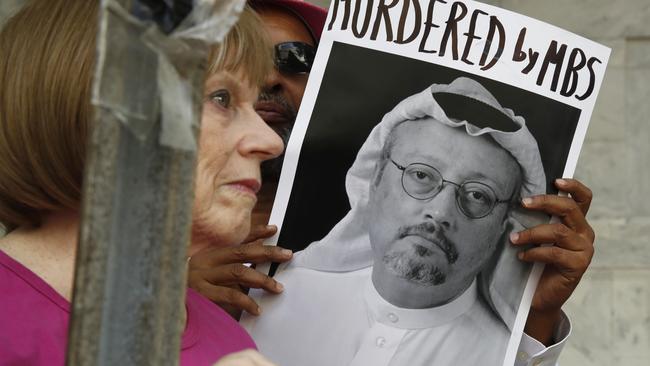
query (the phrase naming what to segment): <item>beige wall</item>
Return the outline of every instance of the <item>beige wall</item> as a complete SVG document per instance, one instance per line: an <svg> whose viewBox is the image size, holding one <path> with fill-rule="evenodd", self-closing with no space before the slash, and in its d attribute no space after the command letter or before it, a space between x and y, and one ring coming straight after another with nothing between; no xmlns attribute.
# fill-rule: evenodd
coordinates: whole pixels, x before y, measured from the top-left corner
<svg viewBox="0 0 650 366"><path fill-rule="evenodd" d="M588 217L597 234L595 256L589 271L565 308L572 320L574 327L570 342L561 358L561 366L597 365L602 366L650 366L650 0L487 0L486 2L548 22L612 47L613 52L575 175L593 189L595 198ZM325 0L314 0L313 3L330 4Z"/></svg>

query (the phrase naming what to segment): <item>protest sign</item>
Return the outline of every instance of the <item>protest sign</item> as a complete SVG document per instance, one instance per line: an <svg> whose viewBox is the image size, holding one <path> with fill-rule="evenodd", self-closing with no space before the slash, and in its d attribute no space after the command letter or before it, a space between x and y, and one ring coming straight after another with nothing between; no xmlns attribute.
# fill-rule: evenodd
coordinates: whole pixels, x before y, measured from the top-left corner
<svg viewBox="0 0 650 366"><path fill-rule="evenodd" d="M333 1L286 155L271 220L281 230L270 241L299 251L291 263L280 267L275 278L288 289L279 296L255 294L265 312L260 318L244 317L243 322L263 352L280 365L513 365L541 267L522 264L507 235L550 220L523 211L519 200L532 195L556 192L553 180L573 175L611 50L589 40L534 19L474 1L411 0Z"/></svg>

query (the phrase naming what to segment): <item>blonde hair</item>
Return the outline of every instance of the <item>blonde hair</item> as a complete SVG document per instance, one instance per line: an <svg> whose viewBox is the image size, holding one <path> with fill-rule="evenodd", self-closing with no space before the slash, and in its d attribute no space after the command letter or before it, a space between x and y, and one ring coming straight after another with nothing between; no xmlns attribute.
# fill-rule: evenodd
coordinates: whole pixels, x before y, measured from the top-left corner
<svg viewBox="0 0 650 366"><path fill-rule="evenodd" d="M256 86L262 85L274 66L273 61L273 51L262 21L252 8L246 5L239 20L220 44L212 48L209 58L208 76L221 71L237 72L242 71L248 78L248 82Z"/></svg>
<svg viewBox="0 0 650 366"><path fill-rule="evenodd" d="M44 213L67 209L78 210L81 198L81 188L87 141L93 109L90 104L90 93L94 68L98 12L98 1L80 0L32 0L8 21L0 33L0 224L10 231L21 225L39 225ZM221 71L244 71L250 83L260 85L272 66L271 51L265 36L262 23L252 10L246 9L241 18L222 43L212 49L208 68L210 73Z"/></svg>

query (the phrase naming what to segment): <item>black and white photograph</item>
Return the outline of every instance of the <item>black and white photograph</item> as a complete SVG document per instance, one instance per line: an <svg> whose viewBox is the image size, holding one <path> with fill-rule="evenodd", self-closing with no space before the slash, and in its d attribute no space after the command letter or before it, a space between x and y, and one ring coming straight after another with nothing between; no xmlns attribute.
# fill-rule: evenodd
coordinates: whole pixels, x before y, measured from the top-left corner
<svg viewBox="0 0 650 366"><path fill-rule="evenodd" d="M330 58L333 69L328 68L302 150L292 194L301 198L290 200L279 242L306 246L287 267L281 267L275 278L290 288L292 293L262 303L268 314L259 320L251 331L262 351L292 365L320 362L324 365L378 365L392 346L391 365L450 365L501 364L531 266L517 262L515 249L506 244L510 233L550 218L534 217L517 211L521 198L547 192L547 180L561 175L580 113L577 109L519 89L443 67L349 45L335 43ZM439 351L449 342L473 349L452 353ZM361 68L360 60L377 59L376 67ZM386 65L403 72L386 75L381 72ZM481 346L486 338L501 346L488 349ZM357 91L346 88L355 76ZM328 228L320 228L323 221L336 221ZM327 230L321 238L307 235ZM382 316L392 326L387 330L382 322ZM351 141L357 136L365 136L365 141ZM387 336L380 338L374 334L384 331ZM397 347L404 336L410 340ZM282 339L283 348L273 340ZM543 160L542 150L550 155Z"/></svg>
<svg viewBox="0 0 650 366"><path fill-rule="evenodd" d="M281 227L273 243L294 250L294 260L269 270L287 290L279 296L252 291L265 315L260 317L244 316L242 321L263 354L281 365L393 365L512 365L536 282L543 268L520 261L510 236L533 226L548 223L552 217L522 209L522 200L536 195L557 194L553 181L567 175L567 167L578 150L590 111L557 97L527 89L493 73L470 72L449 62L431 62L366 44L333 40L325 57L318 50L323 69L321 80L309 83L306 96L313 96L312 107L303 105L287 150L271 222ZM520 72L503 66L511 75Z"/></svg>

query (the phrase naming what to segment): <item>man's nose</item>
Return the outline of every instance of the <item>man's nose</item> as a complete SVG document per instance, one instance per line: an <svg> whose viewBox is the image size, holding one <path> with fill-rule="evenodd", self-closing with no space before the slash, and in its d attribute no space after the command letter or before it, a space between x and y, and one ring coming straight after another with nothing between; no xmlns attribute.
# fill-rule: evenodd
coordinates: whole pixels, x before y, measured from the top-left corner
<svg viewBox="0 0 650 366"><path fill-rule="evenodd" d="M282 90L282 76L277 67L274 67L272 71L269 73L264 82L263 90L274 91L276 92Z"/></svg>
<svg viewBox="0 0 650 366"><path fill-rule="evenodd" d="M431 222L446 229L451 228L454 221L454 217L459 214L456 202L456 187L451 184L445 184L437 194L429 200L423 201L423 207L422 209L424 217L427 222Z"/></svg>

